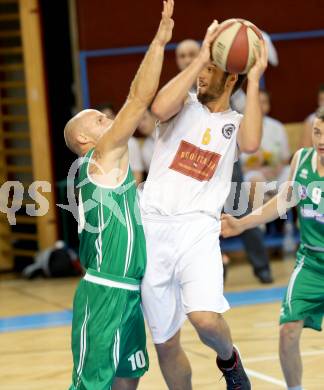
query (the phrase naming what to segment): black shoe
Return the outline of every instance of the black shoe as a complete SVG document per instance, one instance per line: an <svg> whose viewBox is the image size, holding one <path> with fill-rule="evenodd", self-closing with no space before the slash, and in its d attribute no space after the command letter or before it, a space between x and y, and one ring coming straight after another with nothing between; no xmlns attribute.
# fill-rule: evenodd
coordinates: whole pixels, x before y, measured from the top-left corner
<svg viewBox="0 0 324 390"><path fill-rule="evenodd" d="M266 284L270 284L274 282L273 278L271 274L270 270L264 269L265 270L255 271L255 275L259 280L261 283Z"/></svg>
<svg viewBox="0 0 324 390"><path fill-rule="evenodd" d="M221 361L218 357L216 361L218 367L222 372L226 381L227 385L227 390L251 390L251 385L248 377L245 372L238 352L236 348L234 347L233 351L235 355L235 362L234 366L230 369L223 368L221 365Z"/></svg>

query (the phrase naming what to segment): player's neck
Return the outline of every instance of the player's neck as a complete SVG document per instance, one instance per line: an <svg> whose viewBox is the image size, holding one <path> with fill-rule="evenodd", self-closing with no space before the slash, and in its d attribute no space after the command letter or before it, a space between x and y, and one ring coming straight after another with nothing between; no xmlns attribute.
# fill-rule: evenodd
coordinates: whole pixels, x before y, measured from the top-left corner
<svg viewBox="0 0 324 390"><path fill-rule="evenodd" d="M215 100L211 101L209 101L206 105L210 112L214 113L217 112L222 112L226 111L230 109L229 97L227 95L223 95L221 96Z"/></svg>

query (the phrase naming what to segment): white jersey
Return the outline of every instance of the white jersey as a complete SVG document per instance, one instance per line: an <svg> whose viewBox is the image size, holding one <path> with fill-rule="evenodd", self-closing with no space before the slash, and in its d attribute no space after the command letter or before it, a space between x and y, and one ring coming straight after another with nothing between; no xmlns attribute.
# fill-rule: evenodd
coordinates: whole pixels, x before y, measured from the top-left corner
<svg viewBox="0 0 324 390"><path fill-rule="evenodd" d="M212 114L207 107L198 102L195 95L189 94L190 98L179 113L169 121L158 125L156 143L148 177L141 195L141 209L146 214L169 215L179 215L200 212L206 213L219 219L221 211L230 190L232 172L234 163L237 158L237 132L243 115L231 110Z"/></svg>

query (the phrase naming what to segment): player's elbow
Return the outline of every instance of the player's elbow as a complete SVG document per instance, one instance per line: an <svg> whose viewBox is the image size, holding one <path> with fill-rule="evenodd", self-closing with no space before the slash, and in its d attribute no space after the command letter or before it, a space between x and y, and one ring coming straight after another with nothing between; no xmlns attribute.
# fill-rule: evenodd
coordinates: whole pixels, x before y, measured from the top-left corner
<svg viewBox="0 0 324 390"><path fill-rule="evenodd" d="M249 143L244 142L239 145L239 147L241 152L249 154L252 154L257 152L260 146L260 144L256 142L247 142Z"/></svg>
<svg viewBox="0 0 324 390"><path fill-rule="evenodd" d="M159 121L163 122L168 120L169 118L167 110L165 108L162 103L158 101L154 101L151 107L151 111L153 114Z"/></svg>

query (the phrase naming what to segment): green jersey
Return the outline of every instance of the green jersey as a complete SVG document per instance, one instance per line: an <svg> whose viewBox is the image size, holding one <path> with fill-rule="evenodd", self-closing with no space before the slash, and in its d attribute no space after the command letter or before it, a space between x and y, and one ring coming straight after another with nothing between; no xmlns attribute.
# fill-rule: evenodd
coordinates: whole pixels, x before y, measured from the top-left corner
<svg viewBox="0 0 324 390"><path fill-rule="evenodd" d="M94 183L88 173L93 149L85 155L79 171L79 232L80 246L79 251L81 264L87 269L91 268L97 271L121 277L127 277L139 280L143 277L146 264L146 249L145 238L139 210L135 181L130 168L126 177L122 183L116 187L109 187Z"/></svg>
<svg viewBox="0 0 324 390"><path fill-rule="evenodd" d="M300 226L301 246L313 252L316 258L324 259L324 177L321 178L317 170L317 154L314 148L305 148L300 151L299 159L295 176L295 182L298 182L299 202L297 208Z"/></svg>

